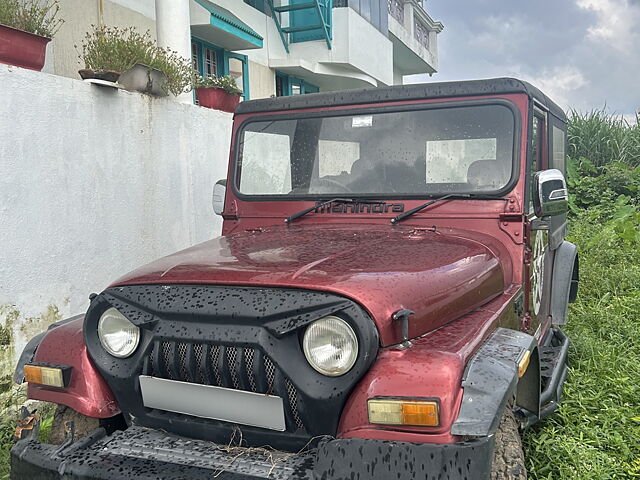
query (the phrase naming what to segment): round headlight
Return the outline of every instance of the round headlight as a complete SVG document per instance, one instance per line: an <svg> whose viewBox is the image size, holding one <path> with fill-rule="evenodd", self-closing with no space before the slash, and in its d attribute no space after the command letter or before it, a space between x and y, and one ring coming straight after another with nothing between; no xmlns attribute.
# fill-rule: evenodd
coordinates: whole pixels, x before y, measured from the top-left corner
<svg viewBox="0 0 640 480"><path fill-rule="evenodd" d="M329 316L318 320L307 327L303 340L303 349L307 360L312 367L320 373L329 376L339 376L344 374L352 368L356 361L358 353L358 343L356 335L350 325L339 317Z"/></svg>
<svg viewBox="0 0 640 480"><path fill-rule="evenodd" d="M119 358L126 358L132 355L138 346L140 338L140 329L131 322L115 308L110 308L101 315L98 325L98 333L99 339L104 349L113 356Z"/></svg>

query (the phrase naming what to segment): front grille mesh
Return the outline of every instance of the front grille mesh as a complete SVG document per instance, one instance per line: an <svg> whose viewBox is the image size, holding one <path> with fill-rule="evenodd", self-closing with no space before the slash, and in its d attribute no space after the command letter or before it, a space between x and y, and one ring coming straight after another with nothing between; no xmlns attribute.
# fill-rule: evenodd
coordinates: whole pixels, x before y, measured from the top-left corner
<svg viewBox="0 0 640 480"><path fill-rule="evenodd" d="M279 396L284 400L288 430L304 429L305 427L300 411L300 397L296 388L270 358L257 349L207 344L164 341L155 341L146 363L144 374L166 379L217 386Z"/></svg>

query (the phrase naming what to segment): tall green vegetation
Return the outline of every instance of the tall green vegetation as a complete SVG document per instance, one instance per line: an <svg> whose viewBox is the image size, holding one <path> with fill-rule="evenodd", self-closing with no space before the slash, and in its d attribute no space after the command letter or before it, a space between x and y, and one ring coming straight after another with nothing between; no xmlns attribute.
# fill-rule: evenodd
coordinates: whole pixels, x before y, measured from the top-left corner
<svg viewBox="0 0 640 480"><path fill-rule="evenodd" d="M621 162L631 166L640 166L640 115L636 115L636 122L631 124L622 117L605 113L604 111L595 110L588 113L571 112L569 119L568 139L569 147L568 155L574 159L587 158L597 167L602 167L612 163Z"/></svg>
<svg viewBox="0 0 640 480"><path fill-rule="evenodd" d="M567 479L590 480L627 479L640 478L640 154L640 127L601 112L578 114L574 112L570 117L568 178L571 194L571 215L570 238L580 249L580 267L581 283L578 301L570 307L570 321L566 329L573 342L570 353L570 375L565 388L565 394L558 413L525 433L525 442L530 478L536 480Z"/></svg>

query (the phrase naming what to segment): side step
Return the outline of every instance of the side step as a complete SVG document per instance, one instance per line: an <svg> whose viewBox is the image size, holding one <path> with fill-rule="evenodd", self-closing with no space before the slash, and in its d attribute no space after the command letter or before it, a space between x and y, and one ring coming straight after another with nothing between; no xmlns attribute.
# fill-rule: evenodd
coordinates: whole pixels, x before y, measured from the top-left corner
<svg viewBox="0 0 640 480"><path fill-rule="evenodd" d="M527 427L549 416L558 408L560 400L562 396L563 389L568 373L568 353L570 342L568 337L558 328L554 327L549 331L544 346L539 346L541 382L540 407L540 415L537 416L530 412L523 411L519 412L524 416L523 427Z"/></svg>

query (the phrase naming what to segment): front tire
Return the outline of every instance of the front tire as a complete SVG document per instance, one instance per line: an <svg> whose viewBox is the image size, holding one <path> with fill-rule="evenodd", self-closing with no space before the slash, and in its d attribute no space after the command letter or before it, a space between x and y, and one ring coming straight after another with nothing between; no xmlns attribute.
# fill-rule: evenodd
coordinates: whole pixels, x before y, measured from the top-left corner
<svg viewBox="0 0 640 480"><path fill-rule="evenodd" d="M518 423L512 410L508 406L502 418L495 436L495 443L490 480L526 480L527 478L523 448L518 428Z"/></svg>
<svg viewBox="0 0 640 480"><path fill-rule="evenodd" d="M74 441L76 441L88 435L100 426L100 422L98 419L85 416L66 406L58 405L56 409L48 439L48 444L58 445L63 444L65 437L65 422L70 421L74 421L75 435Z"/></svg>

